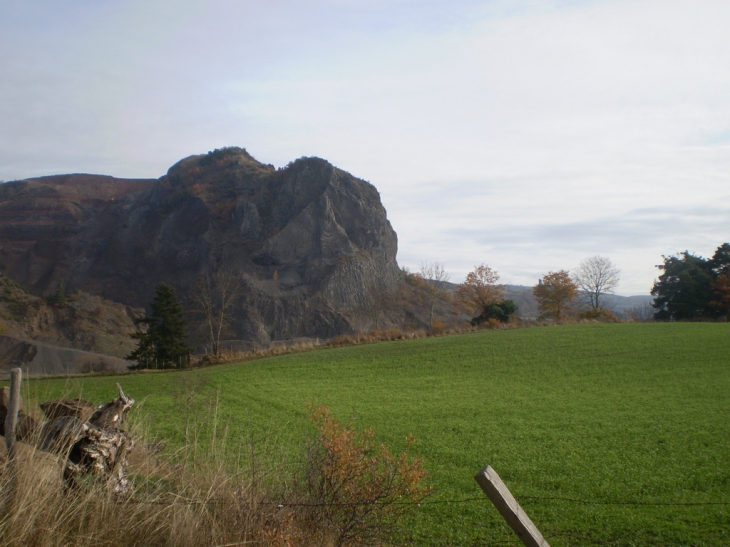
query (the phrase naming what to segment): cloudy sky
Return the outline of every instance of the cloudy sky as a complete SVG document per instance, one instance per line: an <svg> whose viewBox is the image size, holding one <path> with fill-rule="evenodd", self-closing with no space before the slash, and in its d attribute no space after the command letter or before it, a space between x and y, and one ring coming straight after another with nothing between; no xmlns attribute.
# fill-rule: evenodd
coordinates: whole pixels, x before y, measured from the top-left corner
<svg viewBox="0 0 730 547"><path fill-rule="evenodd" d="M442 261L455 282L476 264L487 263L508 283L532 285L549 270L570 269L591 255L608 256L623 272L618 294L647 294L663 257L686 249L709 257L730 235L730 2L715 0L567 0L563 1L381 0L1 0L0 5L0 181L71 172L101 173L122 177L159 177L179 158L229 145L243 146L258 160L280 166L302 156L319 156L377 186L399 238L399 263L416 271L422 261Z"/></svg>

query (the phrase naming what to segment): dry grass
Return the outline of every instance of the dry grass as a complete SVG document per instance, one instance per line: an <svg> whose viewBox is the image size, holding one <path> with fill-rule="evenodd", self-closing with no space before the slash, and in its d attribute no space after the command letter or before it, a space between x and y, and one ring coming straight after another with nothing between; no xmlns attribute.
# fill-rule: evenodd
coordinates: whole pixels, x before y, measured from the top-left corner
<svg viewBox="0 0 730 547"><path fill-rule="evenodd" d="M130 458L130 474L135 485L134 495L127 499L119 499L101 482L90 480L71 491L62 484L60 459L21 443L21 451L12 471L3 456L0 520L0 544L9 547L164 546L185 547L241 544L276 545L280 530L285 529L274 506L267 504L267 497L263 491L224 465L215 453L179 454L183 460L172 464L173 458L161 459L141 443Z"/></svg>
<svg viewBox="0 0 730 547"><path fill-rule="evenodd" d="M453 335L479 331L512 328L528 325L515 322L507 324L499 322L486 322L480 326L474 327L465 322L461 325L447 328L439 321L434 321L434 328L429 330L419 329L412 330L395 327L364 332L339 335L333 338L317 342L309 341L299 341L292 344L275 346L270 348L246 352L242 351L222 351L219 356L207 355L191 363L191 368L201 367L234 362L243 362L275 356L306 352L320 349L333 348L402 340L412 340L430 337ZM533 326L536 322L531 322L529 326Z"/></svg>
<svg viewBox="0 0 730 547"><path fill-rule="evenodd" d="M227 428L218 422L217 401L198 402L192 393L186 428L186 444L181 449L161 455L161 443L145 443L142 430L131 431L136 444L129 458L129 475L135 490L127 499L115 496L105 482L89 477L70 489L61 478L63 459L35 449L32 444L18 443L18 456L12 466L7 461L3 441L0 453L0 544L4 547L228 547L250 545L278 547L338 546L384 544L383 524L392 521L392 506L408 499L412 490L420 495L427 490L418 486L424 472L420 461L401 454L395 473L390 454L379 464L355 444L360 436L349 428L328 420L311 442L324 448L313 450L301 467L286 463L271 446L246 446L233 451L226 444ZM308 484L314 470L321 477L346 472L351 483L342 486L363 493L347 499L346 514L359 503L371 518L351 535L352 519L322 519L344 513L336 507L338 499L323 499L320 491ZM320 459L333 443L351 456L340 463ZM379 493L380 483L386 477L390 486L403 482L399 473L410 481L385 500ZM380 477L372 470L377 468L391 474Z"/></svg>

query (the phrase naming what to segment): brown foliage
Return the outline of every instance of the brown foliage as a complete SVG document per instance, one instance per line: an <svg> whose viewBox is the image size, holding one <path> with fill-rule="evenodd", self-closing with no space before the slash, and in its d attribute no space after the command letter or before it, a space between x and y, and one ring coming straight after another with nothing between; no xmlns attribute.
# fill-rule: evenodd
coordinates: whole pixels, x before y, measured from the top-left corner
<svg viewBox="0 0 730 547"><path fill-rule="evenodd" d="M730 321L730 276L727 274L720 274L712 284L712 287L717 299L710 302L711 306L722 308L725 312L727 321Z"/></svg>
<svg viewBox="0 0 730 547"><path fill-rule="evenodd" d="M615 313L610 310L602 308L592 308L578 314L578 318L588 320L609 323L615 323L619 322L619 320Z"/></svg>
<svg viewBox="0 0 730 547"><path fill-rule="evenodd" d="M484 264L475 267L473 271L467 274L464 282L458 286L457 296L466 304L480 311L502 299L503 295L503 286L497 284L499 278L499 273Z"/></svg>
<svg viewBox="0 0 730 547"><path fill-rule="evenodd" d="M555 272L550 272L541 279L540 283L533 288L533 293L537 301L537 304L541 317L550 317L556 319L560 319L574 310L572 304L578 293L577 285L572 281L568 271L564 270Z"/></svg>
<svg viewBox="0 0 730 547"><path fill-rule="evenodd" d="M426 473L421 459L410 457L409 450L415 441L413 435L406 438L406 450L398 456L391 454L387 447L374 441L374 431L370 429L357 433L350 425L346 426L335 421L326 406L311 407L311 420L317 425L318 435L309 452L305 491L310 511L305 515L309 529L317 530L337 546L350 545L380 545L400 517L431 492L423 483Z"/></svg>

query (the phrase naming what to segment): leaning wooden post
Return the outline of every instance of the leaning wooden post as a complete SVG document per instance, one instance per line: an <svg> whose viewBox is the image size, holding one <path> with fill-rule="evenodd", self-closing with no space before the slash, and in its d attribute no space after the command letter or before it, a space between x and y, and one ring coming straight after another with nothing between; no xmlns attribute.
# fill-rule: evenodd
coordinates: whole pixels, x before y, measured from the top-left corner
<svg viewBox="0 0 730 547"><path fill-rule="evenodd" d="M506 521L526 547L549 547L549 545L507 488L498 475L491 467L487 466L475 475L475 479Z"/></svg>
<svg viewBox="0 0 730 547"><path fill-rule="evenodd" d="M10 394L7 414L5 422L5 438L8 462L12 464L15 457L15 442L18 418L20 408L22 372L20 368L13 368L11 371Z"/></svg>

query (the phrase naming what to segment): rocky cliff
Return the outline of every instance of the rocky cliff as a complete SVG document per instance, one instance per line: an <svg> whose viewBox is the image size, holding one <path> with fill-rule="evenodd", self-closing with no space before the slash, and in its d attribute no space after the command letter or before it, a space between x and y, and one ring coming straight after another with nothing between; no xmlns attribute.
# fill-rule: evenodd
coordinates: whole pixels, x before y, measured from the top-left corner
<svg viewBox="0 0 730 547"><path fill-rule="evenodd" d="M229 148L186 158L170 168L166 175L156 180L128 180L88 175L70 175L11 182L0 185L0 269L38 295L50 293L63 281L70 292L77 288L131 306L147 306L158 283L167 282L176 288L184 301L189 299L192 285L202 276L221 269L235 273L243 290L235 305L233 327L227 338L262 342L300 337L326 337L371 326L365 310L375 307L387 295L395 293L402 275L396 263L397 239L374 187L318 158L302 158L281 169L259 163L242 148Z"/></svg>

